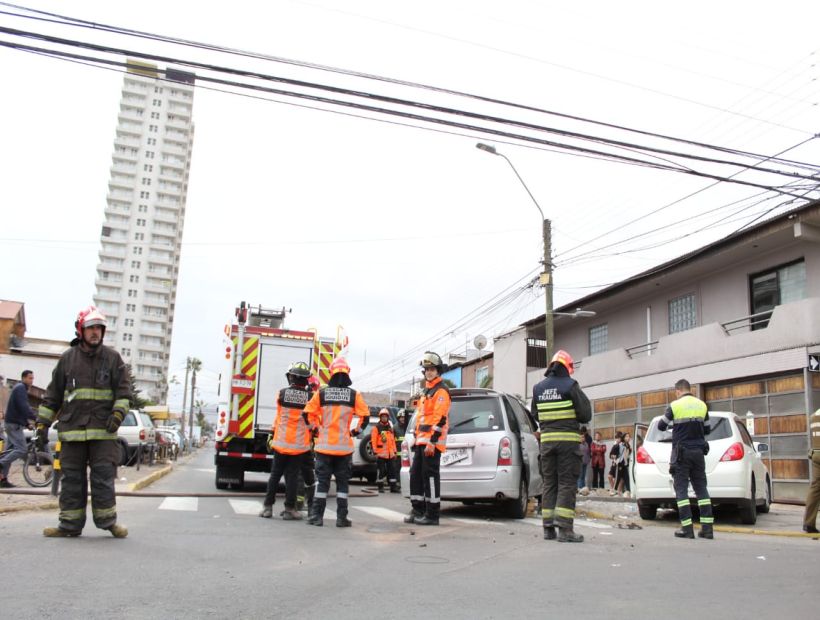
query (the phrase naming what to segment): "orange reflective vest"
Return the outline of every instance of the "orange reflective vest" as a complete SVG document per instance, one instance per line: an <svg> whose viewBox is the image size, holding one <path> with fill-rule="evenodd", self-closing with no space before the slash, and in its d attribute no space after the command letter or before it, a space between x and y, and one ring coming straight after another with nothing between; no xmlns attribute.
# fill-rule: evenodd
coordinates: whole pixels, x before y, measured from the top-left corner
<svg viewBox="0 0 820 620"><path fill-rule="evenodd" d="M275 420L272 429L272 438L270 445L275 451L284 454L299 454L307 452L310 447L310 433L304 416L303 411L310 398L311 394L309 389L294 387L288 387L279 391L277 402L277 410Z"/></svg>
<svg viewBox="0 0 820 620"><path fill-rule="evenodd" d="M319 433L314 446L315 451L319 453L338 456L352 454L354 448L350 430L351 423L354 415L360 418L357 429L361 429L364 420L369 418L369 410L362 396L350 387L326 387L319 390L311 399L305 407L309 423L312 428L317 428Z"/></svg>
<svg viewBox="0 0 820 620"><path fill-rule="evenodd" d="M385 459L391 459L395 457L397 452L395 436L391 425L384 426L379 422L371 431L371 443L373 450L377 457Z"/></svg>
<svg viewBox="0 0 820 620"><path fill-rule="evenodd" d="M436 377L432 382L426 382L426 388L419 401L416 418L415 435L415 445L426 445L430 443L434 444L437 450L444 452L446 448L446 438L449 425L448 415L450 406L450 398L449 391L442 381L440 377Z"/></svg>

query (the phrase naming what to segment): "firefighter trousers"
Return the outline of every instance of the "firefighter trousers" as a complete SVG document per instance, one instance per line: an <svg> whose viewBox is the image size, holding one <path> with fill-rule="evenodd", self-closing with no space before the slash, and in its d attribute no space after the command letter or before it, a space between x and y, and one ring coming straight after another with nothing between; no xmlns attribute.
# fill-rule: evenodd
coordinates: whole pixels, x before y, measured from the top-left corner
<svg viewBox="0 0 820 620"><path fill-rule="evenodd" d="M284 474L286 491L284 504L286 509L294 509L296 504L299 477L303 458L303 454L286 454L278 452L274 452L273 466L268 483L266 496L264 502L264 506L272 506L275 502L275 496L280 481Z"/></svg>
<svg viewBox="0 0 820 620"><path fill-rule="evenodd" d="M556 525L560 528L572 529L575 515L577 484L581 469L582 461L582 455L579 441L551 441L540 443L540 460L543 483L542 508L542 521L544 527L552 527Z"/></svg>
<svg viewBox="0 0 820 620"><path fill-rule="evenodd" d="M383 482L386 478L390 484L395 484L397 481L397 475L396 458L383 458L379 457L377 460L377 482Z"/></svg>
<svg viewBox="0 0 820 620"><path fill-rule="evenodd" d="M314 453L311 449L301 455L299 483L297 493L297 506L300 507L305 504L309 507L313 500L316 489L315 467L316 468Z"/></svg>
<svg viewBox="0 0 820 620"><path fill-rule="evenodd" d="M352 455L332 455L316 453L316 469L317 487L315 498L325 503L329 491L331 475L336 479L337 513L337 518L345 518L348 513L348 504L349 482L352 472Z"/></svg>
<svg viewBox="0 0 820 620"><path fill-rule="evenodd" d="M80 532L85 524L89 482L88 470L90 469L90 479L92 514L94 524L101 529L108 529L117 522L115 486L117 464L120 457L120 444L115 440L93 440L91 441L63 441L60 454L62 476L59 503L60 510L59 514L60 528L72 532Z"/></svg>
<svg viewBox="0 0 820 620"><path fill-rule="evenodd" d="M417 445L413 448L414 456L410 470L410 498L413 511L417 514L422 514L434 519L439 517L441 497L440 476L440 468L441 452L437 449L431 457L424 454L425 445Z"/></svg>
<svg viewBox="0 0 820 620"><path fill-rule="evenodd" d="M688 491L690 482L697 498L701 524L710 526L714 523L711 501L708 493L703 450L699 448L695 449L678 446L677 451L677 456L671 466L675 491L680 522L682 527L692 527L692 513Z"/></svg>

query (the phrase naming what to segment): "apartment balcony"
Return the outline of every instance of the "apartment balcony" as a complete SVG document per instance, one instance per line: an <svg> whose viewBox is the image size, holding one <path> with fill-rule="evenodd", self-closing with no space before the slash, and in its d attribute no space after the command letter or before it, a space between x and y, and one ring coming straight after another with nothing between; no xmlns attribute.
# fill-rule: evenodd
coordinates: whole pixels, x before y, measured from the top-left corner
<svg viewBox="0 0 820 620"><path fill-rule="evenodd" d="M180 164L184 167L188 154L188 150L187 146L174 141L169 140L166 138L162 147L162 153L175 156L182 159L184 163Z"/></svg>
<svg viewBox="0 0 820 620"><path fill-rule="evenodd" d="M118 161L123 160L129 160L134 162L138 159L139 153L139 143L127 146L115 139L115 144L114 159ZM137 166L135 162L133 166Z"/></svg>
<svg viewBox="0 0 820 620"><path fill-rule="evenodd" d="M180 183L184 181L184 174L175 169L170 167L163 164L160 168L160 172L159 176L160 180L170 180L180 182Z"/></svg>
<svg viewBox="0 0 820 620"><path fill-rule="evenodd" d="M139 350L151 352L165 353L165 344L160 344L139 342L137 346L138 346Z"/></svg>
<svg viewBox="0 0 820 620"><path fill-rule="evenodd" d="M97 291L94 296L95 299L103 300L106 301L119 302L120 298L121 290L120 288L111 288L104 286L100 286L101 282L97 281Z"/></svg>
<svg viewBox="0 0 820 620"><path fill-rule="evenodd" d="M98 276L95 280L95 285L99 291L101 287L120 287L123 281L122 277L117 278L109 276L110 277L106 277Z"/></svg>
<svg viewBox="0 0 820 620"><path fill-rule="evenodd" d="M154 212L153 219L156 222L164 222L173 225L175 231L179 217L175 210L163 208L156 208Z"/></svg>
<svg viewBox="0 0 820 620"><path fill-rule="evenodd" d="M139 149L141 147L141 143L139 139L134 137L129 134L124 134L118 131L117 135L115 139L115 147L120 146L128 148L135 148ZM128 153L120 151L118 155L124 155Z"/></svg>
<svg viewBox="0 0 820 620"><path fill-rule="evenodd" d="M99 255L101 262L107 257L124 258L127 254L125 249L121 249L112 247L103 246L100 250Z"/></svg>
<svg viewBox="0 0 820 620"><path fill-rule="evenodd" d="M111 173L123 173L133 175L136 173L137 166L135 162L120 158L120 154L116 153L112 159Z"/></svg>
<svg viewBox="0 0 820 620"><path fill-rule="evenodd" d="M171 289L171 279L160 279L149 277L145 279L144 287L146 291L152 291L162 293L168 293Z"/></svg>
<svg viewBox="0 0 820 620"><path fill-rule="evenodd" d="M127 107L122 107L118 115L118 121L120 126L127 124L139 124L141 125L145 115L139 113L143 108Z"/></svg>
<svg viewBox="0 0 820 620"><path fill-rule="evenodd" d="M101 261L97 267L98 272L101 271L105 271L117 273L124 273L124 261Z"/></svg>

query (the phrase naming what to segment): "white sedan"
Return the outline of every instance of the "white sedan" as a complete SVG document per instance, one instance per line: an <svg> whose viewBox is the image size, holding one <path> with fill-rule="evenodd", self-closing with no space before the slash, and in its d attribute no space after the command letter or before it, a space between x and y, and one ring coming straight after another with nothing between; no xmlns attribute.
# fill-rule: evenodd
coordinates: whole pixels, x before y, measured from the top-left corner
<svg viewBox="0 0 820 620"><path fill-rule="evenodd" d="M760 455L769 449L767 444L753 442L742 420L733 413L710 411L707 425L710 431L707 435L710 450L705 459L708 491L714 506L732 505L737 507L741 522L745 524L755 524L757 512L768 512L771 501L771 478ZM658 508L677 508L672 477L669 473L669 463L671 452L672 430L660 431L658 425L661 415L653 419L649 426L644 440L636 452L633 474L634 478L634 492L641 518L649 520L654 519ZM689 497L694 500L695 494L690 484Z"/></svg>

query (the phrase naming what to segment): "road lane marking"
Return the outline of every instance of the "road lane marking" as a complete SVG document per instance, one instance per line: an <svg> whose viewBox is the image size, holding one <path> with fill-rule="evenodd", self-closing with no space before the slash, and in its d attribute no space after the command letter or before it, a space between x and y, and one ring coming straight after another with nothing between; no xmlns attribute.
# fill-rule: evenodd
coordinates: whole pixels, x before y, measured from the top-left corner
<svg viewBox="0 0 820 620"><path fill-rule="evenodd" d="M215 473L216 469L215 467L210 467L212 468L194 468L193 471L209 473Z"/></svg>
<svg viewBox="0 0 820 620"><path fill-rule="evenodd" d="M262 508L262 502L257 500L229 499L229 503L236 514L249 515L258 515Z"/></svg>
<svg viewBox="0 0 820 620"><path fill-rule="evenodd" d="M574 519L574 525L579 525L584 527L588 527L596 529L612 529L611 525L589 521L581 519ZM542 526L543 524L542 520L537 518L528 518L521 521L524 523L535 526Z"/></svg>
<svg viewBox="0 0 820 620"><path fill-rule="evenodd" d="M198 498L194 497L166 497L159 506L160 511L161 510L192 511L198 511Z"/></svg>
<svg viewBox="0 0 820 620"><path fill-rule="evenodd" d="M406 514L393 510L381 507L361 506L353 506L354 509L388 521L398 522L402 522Z"/></svg>

